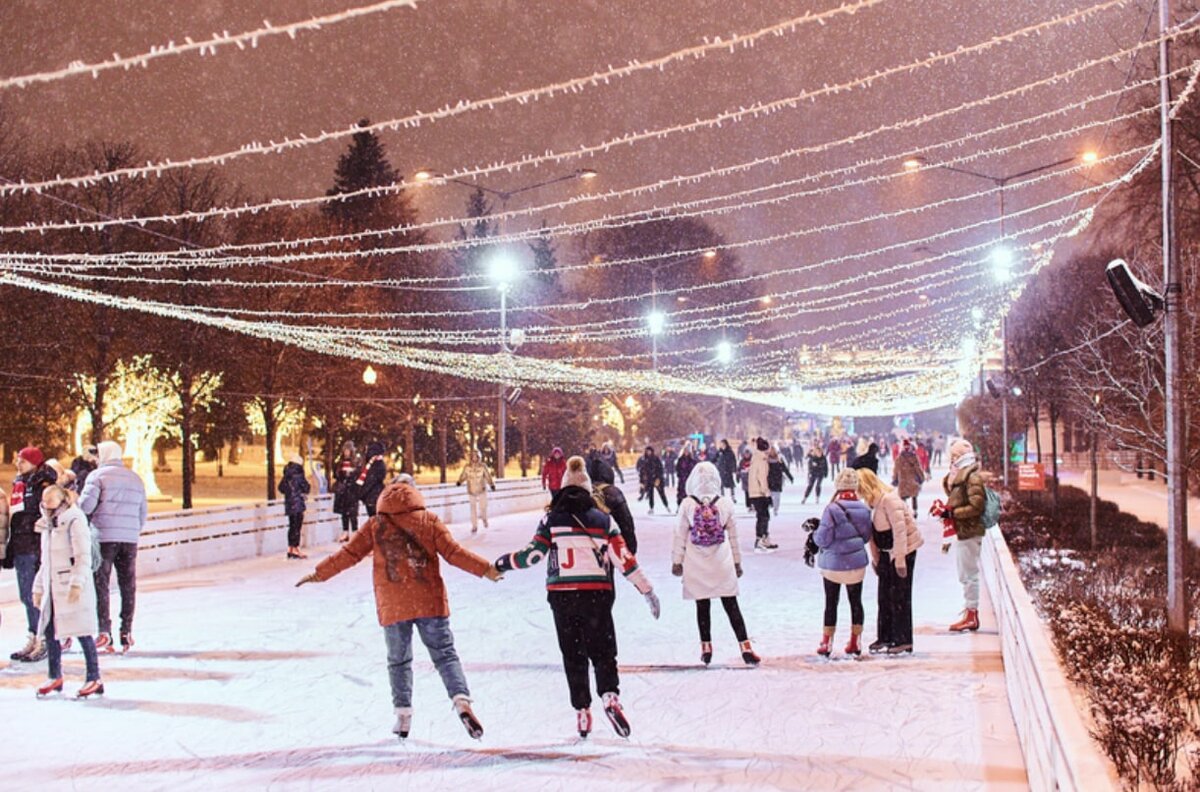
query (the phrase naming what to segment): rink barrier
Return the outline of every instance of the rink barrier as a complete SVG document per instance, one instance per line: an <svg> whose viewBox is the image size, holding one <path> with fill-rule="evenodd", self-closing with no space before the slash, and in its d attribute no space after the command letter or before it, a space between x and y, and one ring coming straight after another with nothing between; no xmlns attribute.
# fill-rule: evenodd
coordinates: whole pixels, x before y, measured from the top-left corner
<svg viewBox="0 0 1200 792"><path fill-rule="evenodd" d="M981 573L995 610L1000 635L1008 696L1026 764L1030 788L1035 791L1096 792L1121 789L1115 770L1091 737L1070 684L1060 664L1049 633L1025 587L1007 544L998 529L988 530L981 558Z"/></svg>

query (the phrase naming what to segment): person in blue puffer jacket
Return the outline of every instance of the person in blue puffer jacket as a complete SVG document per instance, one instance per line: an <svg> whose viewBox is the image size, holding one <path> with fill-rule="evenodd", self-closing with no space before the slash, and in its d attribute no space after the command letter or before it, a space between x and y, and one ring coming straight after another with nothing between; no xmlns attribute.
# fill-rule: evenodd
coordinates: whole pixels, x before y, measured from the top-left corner
<svg viewBox="0 0 1200 792"><path fill-rule="evenodd" d="M824 579L825 605L823 639L816 653L827 658L832 652L831 646L836 627L841 585L845 584L851 608L852 626L851 638L845 649L846 655L861 655L860 640L865 620L862 598L863 581L868 563L867 545L872 535L872 516L870 508L858 498L859 477L855 469L846 468L840 471L835 481L835 494L825 509L813 538L820 551L818 555L818 566Z"/></svg>

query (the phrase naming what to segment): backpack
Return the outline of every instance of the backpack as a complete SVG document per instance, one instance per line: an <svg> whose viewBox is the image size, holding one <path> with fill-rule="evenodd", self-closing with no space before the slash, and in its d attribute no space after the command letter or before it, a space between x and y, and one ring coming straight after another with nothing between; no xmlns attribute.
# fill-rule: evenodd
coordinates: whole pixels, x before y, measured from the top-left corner
<svg viewBox="0 0 1200 792"><path fill-rule="evenodd" d="M982 524L985 529L990 529L997 526L999 522L1001 511L1001 500L999 495L995 490L985 487L985 505L980 519Z"/></svg>
<svg viewBox="0 0 1200 792"><path fill-rule="evenodd" d="M709 547L721 544L725 541L725 531L716 501L706 503L693 496L692 498L697 505L692 518L689 534L689 539L691 543L701 547Z"/></svg>
<svg viewBox="0 0 1200 792"><path fill-rule="evenodd" d="M85 516L84 521L88 528L90 538L91 550L91 570L93 574L98 571L102 563L102 559L99 535L98 531L91 525L90 521ZM69 540L72 539L70 532L70 527L68 527ZM75 561L72 557L72 565Z"/></svg>

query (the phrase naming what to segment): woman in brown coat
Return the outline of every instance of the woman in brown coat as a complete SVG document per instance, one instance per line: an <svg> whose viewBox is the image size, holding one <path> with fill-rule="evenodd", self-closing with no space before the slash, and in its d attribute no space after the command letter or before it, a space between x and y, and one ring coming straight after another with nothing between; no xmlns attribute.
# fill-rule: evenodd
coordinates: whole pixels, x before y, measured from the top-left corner
<svg viewBox="0 0 1200 792"><path fill-rule="evenodd" d="M318 564L315 571L296 584L323 582L363 560L369 554L373 556L373 580L379 621L384 630L387 644L390 682L397 721L393 731L402 739L408 736L412 718L412 633L415 626L445 684L458 715L471 736L479 740L483 730L471 708L471 700L463 670L455 649L449 623L450 613L446 589L441 576L439 558L476 576L499 580L500 574L489 562L459 545L439 518L427 511L421 494L409 483L397 483L385 488L378 501L377 513L336 553Z"/></svg>

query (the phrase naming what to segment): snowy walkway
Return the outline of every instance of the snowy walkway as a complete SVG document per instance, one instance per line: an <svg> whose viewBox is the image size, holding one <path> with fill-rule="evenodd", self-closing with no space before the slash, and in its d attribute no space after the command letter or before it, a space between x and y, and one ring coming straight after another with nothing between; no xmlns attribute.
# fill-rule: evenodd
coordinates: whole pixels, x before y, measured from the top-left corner
<svg viewBox="0 0 1200 792"><path fill-rule="evenodd" d="M1098 484L1098 494L1100 498L1117 504L1122 510L1148 522L1156 523L1165 530L1167 519L1167 488L1161 477L1155 480L1139 479L1135 475L1116 470L1100 470ZM1188 534L1193 543L1200 541L1200 498L1188 497ZM1063 484L1077 487L1085 492L1090 492L1091 472L1063 469L1060 473L1060 479Z"/></svg>
<svg viewBox="0 0 1200 792"><path fill-rule="evenodd" d="M951 636L943 631L961 603L952 557L939 553L940 532L930 523L916 567L917 654L904 659L818 660L812 653L819 638L822 603L820 578L803 564L800 522L817 508L799 506L797 488L790 488L772 533L783 549L767 557L750 552L754 527L748 516L741 521L746 573L741 600L750 631L765 662L759 669L744 669L723 613L715 607L716 668L699 668L693 606L680 598L678 580L669 575L669 517L646 518L637 504L641 559L663 598L663 618L656 624L631 586L620 582L616 617L622 667L622 696L634 730L631 741L617 740L601 717L592 740L577 742L540 568L510 575L498 585L449 571L454 630L486 735L473 743L460 728L422 648L417 648L414 737L403 747L393 738L382 634L375 620L368 563L322 586L291 587L310 566L278 559L258 559L144 580L139 599L136 654L101 659L109 696L98 701L35 700L32 690L45 676L44 666L0 670L0 712L5 713L4 774L27 788L218 789L421 789L586 790L685 789L1026 789L1022 759L1006 699L999 646L989 605L984 605L984 631L974 636ZM485 538L467 541L488 558L521 545L533 534L536 515L519 515L497 520ZM23 619L12 604L4 606L0 642L5 654L22 639ZM82 656L68 655L68 690L76 690L82 677ZM868 578L868 639L873 638L875 583Z"/></svg>

